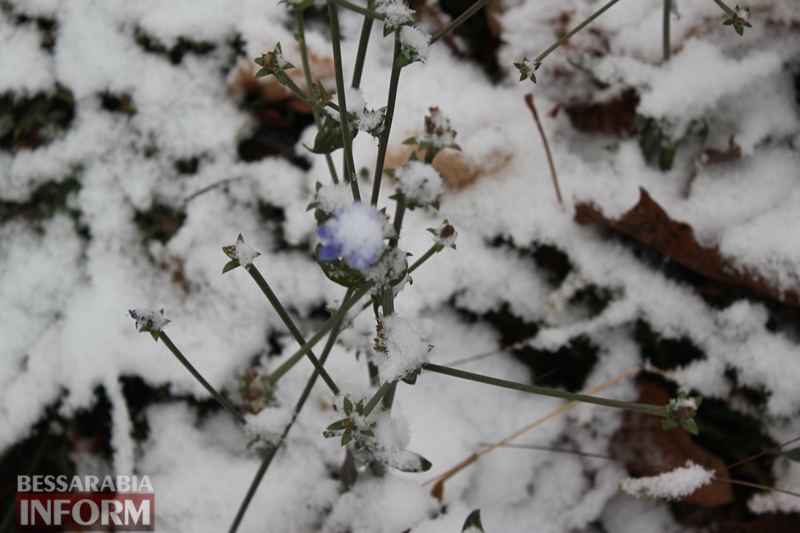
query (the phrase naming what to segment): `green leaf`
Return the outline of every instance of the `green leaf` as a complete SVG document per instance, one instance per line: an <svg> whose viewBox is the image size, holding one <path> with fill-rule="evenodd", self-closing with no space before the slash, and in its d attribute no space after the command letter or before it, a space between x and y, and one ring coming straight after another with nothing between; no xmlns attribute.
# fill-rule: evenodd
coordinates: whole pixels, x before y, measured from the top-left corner
<svg viewBox="0 0 800 533"><path fill-rule="evenodd" d="M319 259L319 253L323 246L322 244L317 245L315 254L317 261L326 277L332 281L347 288L361 288L366 282L366 280L361 272L347 264L343 259L339 259L332 261L323 261Z"/></svg>
<svg viewBox="0 0 800 533"><path fill-rule="evenodd" d="M689 419L680 421L680 425L690 433L694 435L699 435L699 429L697 424L693 418Z"/></svg>
<svg viewBox="0 0 800 533"><path fill-rule="evenodd" d="M240 266L238 262L234 260L232 260L225 264L222 271L223 274L228 272Z"/></svg>
<svg viewBox="0 0 800 533"><path fill-rule="evenodd" d="M345 412L348 416L352 414L353 410L353 405L349 398L345 395L343 402L343 407Z"/></svg>
<svg viewBox="0 0 800 533"><path fill-rule="evenodd" d="M485 533L481 522L480 513L480 509L475 509L477 510L472 511L465 521L465 522L462 528L462 533L478 533L476 532Z"/></svg>
<svg viewBox="0 0 800 533"><path fill-rule="evenodd" d="M368 437L375 437L374 433L370 427L360 430L360 433L365 436Z"/></svg>
<svg viewBox="0 0 800 533"><path fill-rule="evenodd" d="M341 442L341 446L345 446L350 442L351 442L354 436L353 431L352 429L347 429L342 436Z"/></svg>
<svg viewBox="0 0 800 533"><path fill-rule="evenodd" d="M398 57L395 63L395 68L402 68L411 64L414 62L414 59L404 53L401 52Z"/></svg>
<svg viewBox="0 0 800 533"><path fill-rule="evenodd" d="M330 424L326 429L329 431L340 431L345 429L345 420L347 419L343 419Z"/></svg>
<svg viewBox="0 0 800 533"><path fill-rule="evenodd" d="M680 422L676 419L672 417L667 417L669 418L665 418L662 424L662 429L665 430L670 430L675 428L679 426Z"/></svg>
<svg viewBox="0 0 800 533"><path fill-rule="evenodd" d="M322 154L328 154L338 149L342 148L344 143L342 131L340 123L328 115L324 116L320 129L316 135L313 148L305 147L313 153ZM358 129L353 127L351 133L351 140L356 136Z"/></svg>

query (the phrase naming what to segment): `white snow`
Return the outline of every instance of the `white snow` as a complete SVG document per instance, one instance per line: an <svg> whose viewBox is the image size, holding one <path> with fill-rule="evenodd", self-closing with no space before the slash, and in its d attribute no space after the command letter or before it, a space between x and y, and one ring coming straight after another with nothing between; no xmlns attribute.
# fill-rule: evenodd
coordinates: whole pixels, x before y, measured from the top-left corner
<svg viewBox="0 0 800 533"><path fill-rule="evenodd" d="M390 27L396 28L413 21L414 11L407 6L403 0L386 0L378 3L375 12L384 15L384 24Z"/></svg>
<svg viewBox="0 0 800 533"><path fill-rule="evenodd" d="M429 229L447 219L458 231L458 249L436 254L396 287L396 314L382 319L388 354L375 352L376 312L355 306L325 366L342 391L355 399L374 394L364 360L379 364L380 380L399 379L428 360L446 364L489 352L493 355L461 364L469 370L525 383L532 378L528 367L501 350L502 335L481 316L503 310L534 326L523 341L540 350L559 350L580 337L598 347L598 360L583 386L595 386L646 360L633 331L644 320L660 338L690 340L705 355L670 371L678 389L712 398L759 419L766 436L782 443L800 432L798 331L777 304L739 295L723 305L706 301L695 288L664 273L603 232L573 223L574 204L591 201L612 218L632 208L643 186L673 218L691 225L700 243L788 294L800 287L800 195L797 191L800 133L794 82L799 54L795 3L755 0L750 5L752 27L738 37L715 2L681 2L672 22L672 59L662 61L661 10L645 2L620 2L544 60L534 85L520 78L512 63L537 56L564 33L563 15L577 24L605 1L503 2L499 80L490 81L484 71L412 26L400 29L403 52L424 62L402 69L389 154L411 135L443 147L455 139L415 133L432 106L446 110L475 183L439 193L440 209L407 211L397 247L363 273L382 288L431 247ZM247 445L251 437L224 412L199 412L184 398L208 399L208 393L162 345L134 332L127 309L139 305L169 309L169 336L203 375L235 404L240 376L254 365L268 375L298 348L248 276L219 275L227 259L219 250L240 232L249 238L240 258L247 265L260 249L267 279L305 336L312 336L321 322L320 310L341 304L346 290L329 282L314 260L316 220L305 208L314 201L335 220L334 237L359 266L383 252L395 203L386 179L375 208L368 206L370 184L359 181L365 204L354 204L348 184L332 185L324 158L303 151L317 133L313 125L302 133L294 150L310 162L307 170L275 155L250 163L239 158L238 142L252 131L252 114L231 88L240 70L281 41L285 58L299 66L292 9L256 0L69 0L8 0L0 16L0 91L5 102L53 95L58 84L74 96L74 119L45 146L0 148L0 451L25 441L52 407L66 420L97 404L100 388L110 403L110 459L97 458L77 443L73 458L82 474L149 474L160 502L156 517L165 531L226 531L261 460ZM387 462L414 461L417 453L434 463L430 473L373 475L367 470L347 493L334 478L345 456L339 442L321 436L334 417L332 393L319 381L256 493L239 531L336 531L440 533L459 530L470 510L481 508L486 532L536 530L686 531L663 501L639 500L616 491L625 469L603 459L499 448L446 482L442 506L420 485L493 442L552 412L561 402L423 372L413 387L399 383L391 416L375 410L377 451ZM709 126L706 144L693 134L681 141L673 170L664 173L644 160L638 138L577 132L563 108L575 102L607 102L631 86L640 93L639 115L656 119L676 138L703 122ZM524 442L606 453L621 414L594 406L581 406L526 433ZM372 31L360 90L346 93L357 127L372 131L381 117L366 104L385 105L394 42ZM313 367L304 359L277 383L277 405L250 419L249 429L268 440L281 431ZM676 498L709 481L710 471L691 465L651 479L625 482L636 494ZM532 90L549 140L566 205L558 205L539 132L522 97ZM122 378L134 377L171 395L133 416ZM169 49L186 40L214 44L208 53L187 52L178 64L136 42L143 32ZM363 17L341 8L346 80L350 79ZM753 512L797 512L797 497L765 492L749 501ZM545 245L559 250L570 267L567 279L556 279L531 256ZM309 22L306 43L322 65L331 59L329 32ZM376 139L360 133L353 142L356 169L374 170ZM777 488L800 492L798 464L780 459L773 465ZM706 147L725 148L733 135L743 157L719 164L697 164ZM55 209L33 193L72 180L79 185ZM102 94L128 95L136 113L130 116L102 108ZM595 287L612 295L607 307L594 311L576 296ZM637 392L628 378L601 394L630 402ZM36 16L55 21L54 46L47 50ZM766 392L764 405L753 405L737 394L742 387ZM135 309L139 324L167 322L159 312ZM179 174L175 163L195 157L199 162L196 174ZM155 205L168 220L145 225L141 222ZM267 204L283 211L286 218L263 219ZM151 237L170 227L176 231L166 242ZM386 12L407 15L406 7L395 1ZM140 421L150 429L145 441L134 431ZM339 151L332 158L342 176ZM435 125L448 129L443 113ZM438 31L423 19L420 29Z"/></svg>
<svg viewBox="0 0 800 533"><path fill-rule="evenodd" d="M395 170L395 176L397 188L403 195L403 197L413 205L427 205L437 200L442 188L442 178L432 165L426 164L420 161L408 161Z"/></svg>
<svg viewBox="0 0 800 533"><path fill-rule="evenodd" d="M291 421L294 414L293 409L284 407L267 407L254 415L250 414L245 414L246 424L244 428L247 434L258 438L268 445L273 446L277 445L284 431Z"/></svg>
<svg viewBox="0 0 800 533"><path fill-rule="evenodd" d="M396 314L381 318L381 331L379 344L385 347L386 351L379 360L378 366L381 382L391 382L402 379L428 361L431 350L431 346L422 340L418 332L408 320Z"/></svg>
<svg viewBox="0 0 800 533"><path fill-rule="evenodd" d="M238 242L234 245L235 247L233 253L237 262L243 267L248 268L252 265L254 259L260 255L251 245L245 242Z"/></svg>
<svg viewBox="0 0 800 533"><path fill-rule="evenodd" d="M628 478L620 481L620 489L638 498L659 498L671 500L679 499L691 495L698 489L709 484L713 478L715 471L706 469L688 460L686 465L655 476L638 478Z"/></svg>

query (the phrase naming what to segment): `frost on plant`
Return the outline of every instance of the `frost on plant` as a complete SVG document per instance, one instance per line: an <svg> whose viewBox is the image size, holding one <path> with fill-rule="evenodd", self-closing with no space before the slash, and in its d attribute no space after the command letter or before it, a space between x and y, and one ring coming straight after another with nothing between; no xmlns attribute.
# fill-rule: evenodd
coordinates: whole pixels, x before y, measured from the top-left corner
<svg viewBox="0 0 800 533"><path fill-rule="evenodd" d="M522 62L514 63L514 66L519 70L520 74L519 82L529 78L533 83L537 83L535 72L540 67L541 63L537 62L535 63L531 61L526 58L524 58Z"/></svg>
<svg viewBox="0 0 800 533"><path fill-rule="evenodd" d="M278 445L283 434L287 427L291 423L293 416L293 409L285 407L269 407L256 414L245 414L246 425L244 427L247 434L264 442L267 446L272 447Z"/></svg>
<svg viewBox="0 0 800 533"><path fill-rule="evenodd" d="M446 246L456 250L456 241L458 233L452 225L445 219L439 228L428 228L428 230L434 237L435 248L437 252L442 251Z"/></svg>
<svg viewBox="0 0 800 533"><path fill-rule="evenodd" d="M364 131L375 137L379 136L383 129L383 123L386 109L382 108L377 110L369 109L365 100L360 90L355 88L347 88L345 91L346 100L349 114L352 115L351 120L358 130ZM339 112L332 109L325 109L333 120L339 122ZM336 99L335 93L331 99Z"/></svg>
<svg viewBox="0 0 800 533"><path fill-rule="evenodd" d="M402 0L379 0L374 10L375 12L384 16L384 37L402 26L410 25L416 23L418 19L415 14L414 10L410 9Z"/></svg>
<svg viewBox="0 0 800 533"><path fill-rule="evenodd" d="M255 78L265 77L272 74L282 83L286 83L286 75L284 71L290 69L295 68L294 65L285 60L280 43L277 43L273 51L262 54L262 56L253 60L262 68L255 74Z"/></svg>
<svg viewBox="0 0 800 533"><path fill-rule="evenodd" d="M319 258L323 261L332 261L341 257L353 268L363 271L370 267L380 256L385 246L383 216L372 207L359 202L355 202L338 210L334 217L317 230L317 234L323 241L324 245L319 252Z"/></svg>
<svg viewBox="0 0 800 533"><path fill-rule="evenodd" d="M666 407L667 416L665 418L662 425L663 429L668 430L681 426L688 431L695 435L699 433L699 429L694 419L696 412L702 401L702 397L695 397L689 398L682 391L676 399L672 399Z"/></svg>
<svg viewBox="0 0 800 533"><path fill-rule="evenodd" d="M241 234L239 234L236 243L232 245L224 246L222 251L232 260L224 266L223 273L227 272L239 266L243 266L245 269L249 269L255 259L261 254L255 251L252 246L245 242Z"/></svg>
<svg viewBox="0 0 800 533"><path fill-rule="evenodd" d="M310 207L319 209L325 214L332 215L341 209L346 207L352 203L352 196L351 187L346 183L343 182L338 184L320 185L316 192L316 200Z"/></svg>
<svg viewBox="0 0 800 533"><path fill-rule="evenodd" d="M410 160L395 170L394 175L401 198L407 207L411 208L429 205L435 205L442 188L442 178L432 165Z"/></svg>
<svg viewBox="0 0 800 533"><path fill-rule="evenodd" d="M734 11L734 12L729 19L723 22L724 25L732 25L737 33L741 36L743 36L744 27L751 28L753 27L749 21L750 9L748 8L740 8L737 4Z"/></svg>
<svg viewBox="0 0 800 533"><path fill-rule="evenodd" d="M637 478L628 478L620 482L620 488L627 493L640 498L677 500L690 495L700 488L710 483L714 477L715 471L707 470L691 461L687 461L686 465L656 476Z"/></svg>
<svg viewBox="0 0 800 533"><path fill-rule="evenodd" d="M431 37L426 33L412 26L403 26L400 30L399 39L401 46L401 55L398 59L398 66L404 66L417 61L425 63L429 49Z"/></svg>
<svg viewBox="0 0 800 533"><path fill-rule="evenodd" d="M164 317L164 309L159 310L158 312L146 309L134 309L129 311L130 316L135 320L135 326L138 331L143 333L148 332L157 340L158 334L171 321Z"/></svg>
<svg viewBox="0 0 800 533"><path fill-rule="evenodd" d="M394 314L382 318L378 326L378 334L375 349L379 354L378 368L381 382L390 382L413 378L418 371L429 359L432 346L422 340L418 333L408 320Z"/></svg>

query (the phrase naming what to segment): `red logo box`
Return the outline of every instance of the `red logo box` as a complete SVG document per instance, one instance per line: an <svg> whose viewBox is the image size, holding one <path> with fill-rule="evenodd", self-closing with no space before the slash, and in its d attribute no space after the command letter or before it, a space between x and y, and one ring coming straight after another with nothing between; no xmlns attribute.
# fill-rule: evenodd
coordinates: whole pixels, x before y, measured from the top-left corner
<svg viewBox="0 0 800 533"><path fill-rule="evenodd" d="M18 493L16 497L16 527L18 532L77 531L113 531L120 532L143 531L155 531L154 516L154 493Z"/></svg>

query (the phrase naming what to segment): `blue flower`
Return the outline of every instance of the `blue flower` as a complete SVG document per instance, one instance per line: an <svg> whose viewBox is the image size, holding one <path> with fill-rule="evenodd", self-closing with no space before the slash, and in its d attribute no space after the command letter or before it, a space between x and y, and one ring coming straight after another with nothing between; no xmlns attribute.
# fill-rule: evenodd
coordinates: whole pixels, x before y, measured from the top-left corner
<svg viewBox="0 0 800 533"><path fill-rule="evenodd" d="M366 270L379 258L385 247L383 231L383 216L372 207L358 202L354 203L339 209L333 218L317 229L318 236L323 240L324 244L318 255L321 261L332 261L342 257L351 267L361 271Z"/></svg>

